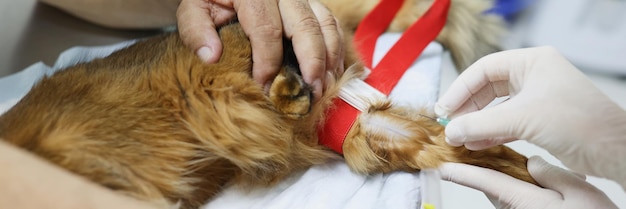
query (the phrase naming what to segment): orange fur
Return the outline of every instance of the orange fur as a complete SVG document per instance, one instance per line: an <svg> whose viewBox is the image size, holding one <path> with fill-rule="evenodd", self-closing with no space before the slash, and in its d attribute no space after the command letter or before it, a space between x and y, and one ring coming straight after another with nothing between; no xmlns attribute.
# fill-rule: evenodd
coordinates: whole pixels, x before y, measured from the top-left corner
<svg viewBox="0 0 626 209"><path fill-rule="evenodd" d="M317 143L316 129L324 119L324 114L342 85L350 79L360 76L362 68L357 67L341 75L335 75L322 99L311 104L311 89L305 84L292 65L286 64L272 85L268 96L264 95L263 89L251 79L251 44L238 24L222 27L219 32L225 49L220 60L217 64L203 64L181 41L177 34L164 35L136 43L105 58L74 66L42 79L22 100L0 118L0 138L34 153L51 162L83 176L106 187L165 208L180 202L182 208L198 208L229 183L268 186L293 172L339 157ZM414 171L438 166L441 162L463 162L495 169L529 182L534 182L526 170L526 158L503 146L475 152L449 146L443 140L443 128L433 121L418 114L429 114L421 110L393 106L386 101L379 101L360 117L344 143L345 160L354 171L363 173L384 172L399 170ZM344 28L352 29L376 1L366 1L362 4L328 0L327 5L336 13ZM402 131L391 132L378 126L383 122L392 125ZM346 66L358 61L350 46ZM362 9L342 10L340 5L361 5ZM412 20L420 14L399 16Z"/></svg>

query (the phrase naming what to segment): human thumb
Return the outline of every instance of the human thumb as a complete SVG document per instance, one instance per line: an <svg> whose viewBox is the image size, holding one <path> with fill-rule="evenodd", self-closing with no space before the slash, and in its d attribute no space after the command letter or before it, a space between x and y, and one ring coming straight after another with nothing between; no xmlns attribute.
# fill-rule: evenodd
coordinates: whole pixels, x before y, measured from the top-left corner
<svg viewBox="0 0 626 209"><path fill-rule="evenodd" d="M606 194L594 186L585 181L584 176L568 171L560 167L555 166L548 163L538 156L534 156L529 159L527 164L530 175L542 186L547 189L560 193L560 199L564 201L561 203L562 208L570 208L574 207L581 208L617 208L615 206L606 195Z"/></svg>

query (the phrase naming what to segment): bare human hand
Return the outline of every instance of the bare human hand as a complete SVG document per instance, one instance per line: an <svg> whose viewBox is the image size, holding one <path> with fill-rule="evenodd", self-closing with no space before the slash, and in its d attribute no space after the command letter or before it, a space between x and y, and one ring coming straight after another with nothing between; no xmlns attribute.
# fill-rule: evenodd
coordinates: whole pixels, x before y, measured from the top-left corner
<svg viewBox="0 0 626 209"><path fill-rule="evenodd" d="M215 63L221 55L222 47L216 28L227 23L236 17L250 39L253 53L253 78L267 89L278 72L282 63L283 51L282 40L284 36L291 40L305 81L313 87L316 100L321 97L327 71L341 70L344 53L342 34L337 22L328 9L316 0L266 0L262 1L254 0L182 0L178 8L177 15L179 32L185 44L192 48L200 58L209 63Z"/></svg>
<svg viewBox="0 0 626 209"><path fill-rule="evenodd" d="M153 209L166 207L169 205L164 202L142 202L132 198L120 194L89 181L86 179L50 163L26 151L7 143L2 139L0 139L0 166L5 169L0 174L0 208L39 209L39 208L58 209L82 209L86 208L97 209L106 209L110 208L123 209Z"/></svg>

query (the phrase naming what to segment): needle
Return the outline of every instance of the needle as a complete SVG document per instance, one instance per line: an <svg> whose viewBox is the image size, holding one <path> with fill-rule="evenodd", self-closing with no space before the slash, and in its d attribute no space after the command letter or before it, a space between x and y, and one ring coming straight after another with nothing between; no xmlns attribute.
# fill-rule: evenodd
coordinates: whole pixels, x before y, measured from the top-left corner
<svg viewBox="0 0 626 209"><path fill-rule="evenodd" d="M450 121L449 119L445 118L441 118L439 117L435 118L421 114L418 114L421 116L432 120L437 122L443 126L445 127Z"/></svg>

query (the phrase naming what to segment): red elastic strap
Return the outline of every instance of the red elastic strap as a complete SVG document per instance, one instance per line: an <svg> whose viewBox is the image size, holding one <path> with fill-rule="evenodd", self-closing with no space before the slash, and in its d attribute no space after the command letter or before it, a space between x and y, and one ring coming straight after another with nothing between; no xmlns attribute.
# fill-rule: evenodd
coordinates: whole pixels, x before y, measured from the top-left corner
<svg viewBox="0 0 626 209"><path fill-rule="evenodd" d="M377 40L387 29L402 6L405 0L381 0L377 6L368 14L364 18L358 26L354 34L353 43L364 65L370 69L375 69L372 67L373 63L373 52L374 52Z"/></svg>
<svg viewBox="0 0 626 209"><path fill-rule="evenodd" d="M436 0L426 13L407 29L401 37L373 69L372 67L374 49L379 36L384 33L402 6L404 0L382 0L362 21L355 32L354 43L365 65L373 70L365 82L387 95L389 94L408 68L412 65L429 43L434 40L445 25L450 4L450 0ZM333 101L335 106L327 112L327 119L323 127L319 132L320 143L339 153L343 153L343 142L360 112L342 100L338 98Z"/></svg>

